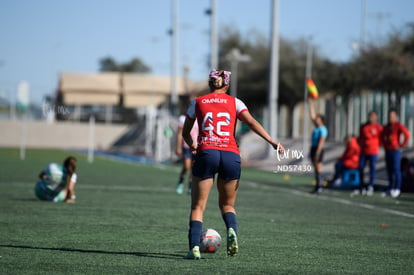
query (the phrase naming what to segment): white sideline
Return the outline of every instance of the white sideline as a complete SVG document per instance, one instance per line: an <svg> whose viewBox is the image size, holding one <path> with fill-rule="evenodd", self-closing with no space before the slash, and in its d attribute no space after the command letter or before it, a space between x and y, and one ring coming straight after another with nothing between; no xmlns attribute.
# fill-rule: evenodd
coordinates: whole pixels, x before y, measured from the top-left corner
<svg viewBox="0 0 414 275"><path fill-rule="evenodd" d="M102 190L110 190L131 191L137 191L158 192L169 192L174 193L175 191L175 187L177 187L173 184L172 183L171 188L164 187L156 188L151 188L139 186L124 186L120 185L104 186L97 185L83 184L79 184L76 188L82 189L97 190L97 189Z"/></svg>
<svg viewBox="0 0 414 275"><path fill-rule="evenodd" d="M138 186L138 185L134 186L130 186L116 185L106 186L87 184L82 183L77 185L76 184L76 189L100 190L109 190L130 191L137 191L158 192L169 192L174 193L175 191L175 187L177 187L173 184L172 183L171 188L166 187L154 188ZM34 190L35 183L19 182L12 182L9 184L16 186L33 188Z"/></svg>
<svg viewBox="0 0 414 275"><path fill-rule="evenodd" d="M384 208L364 203L360 203L345 199L333 197L323 196L317 196L301 191L297 190L293 190L289 188L285 188L280 186L272 186L264 185L249 181L245 181L244 183L252 187L264 189L270 189L275 188L294 195L310 198L316 198L321 200L330 201L342 204L354 206L371 210L391 214L408 218L414 218L414 214L409 213L401 211Z"/></svg>
<svg viewBox="0 0 414 275"><path fill-rule="evenodd" d="M414 214L409 213L401 211L384 208L364 203L360 203L345 199L333 197L325 196L317 196L301 191L283 187L279 186L272 186L259 184L255 182L247 181L243 181L243 184L249 185L251 187L258 188L266 190L274 189L278 189L291 194L298 196L309 198L335 202L341 204L354 206L380 212L391 214L408 218L414 218ZM82 189L97 190L110 190L133 191L162 192L169 192L174 193L175 189L175 185L171 185L171 188L164 187L158 188L153 188L138 186L125 186L117 185L107 186L103 186L87 184L79 184L76 188ZM17 185L26 187L33 183L14 182L10 184Z"/></svg>

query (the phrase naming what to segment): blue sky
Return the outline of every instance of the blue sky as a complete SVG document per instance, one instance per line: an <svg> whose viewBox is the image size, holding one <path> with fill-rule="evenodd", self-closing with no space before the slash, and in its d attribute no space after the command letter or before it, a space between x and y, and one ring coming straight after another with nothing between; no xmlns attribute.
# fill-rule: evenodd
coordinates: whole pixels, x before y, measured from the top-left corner
<svg viewBox="0 0 414 275"><path fill-rule="evenodd" d="M58 73L62 71L91 72L98 72L98 59L110 55L117 60L125 62L136 56L140 58L153 69L156 74L168 75L170 71L170 50L171 40L167 33L171 23L171 0L73 0L69 1L57 0L0 0L0 96L13 97L18 82L22 80L29 82L32 102L40 102L44 95L53 93L58 83ZM281 36L294 39L312 35L319 51L333 60L346 61L352 56L351 42L359 41L361 20L361 0L280 0L279 23ZM196 80L203 79L208 72L206 65L209 48L209 17L204 13L210 4L210 0L179 0L180 41L179 68L188 65L191 69L189 77ZM251 30L256 30L268 37L270 33L271 0L218 0L218 21L219 29L225 26L231 26L247 35ZM366 0L366 37L368 41L374 41L385 37L390 31L402 28L406 23L414 21L414 0Z"/></svg>

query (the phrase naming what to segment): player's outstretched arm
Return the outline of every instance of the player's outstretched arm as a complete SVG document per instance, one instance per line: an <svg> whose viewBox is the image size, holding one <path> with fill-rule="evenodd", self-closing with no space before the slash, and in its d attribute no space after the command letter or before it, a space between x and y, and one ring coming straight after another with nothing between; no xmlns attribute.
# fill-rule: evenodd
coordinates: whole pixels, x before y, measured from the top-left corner
<svg viewBox="0 0 414 275"><path fill-rule="evenodd" d="M249 111L243 111L239 116L240 120L246 124L249 128L273 146L274 149L280 151L278 152L283 153L285 149L284 148L281 144L273 140L272 138L263 127L257 120L253 118Z"/></svg>
<svg viewBox="0 0 414 275"><path fill-rule="evenodd" d="M75 199L74 201L75 195L75 190L74 192L75 183L71 181L70 180L67 188L67 198L65 200L66 203L75 203Z"/></svg>
<svg viewBox="0 0 414 275"><path fill-rule="evenodd" d="M308 98L309 111L310 117L312 121L315 121L316 117L316 115L312 99L310 98Z"/></svg>
<svg viewBox="0 0 414 275"><path fill-rule="evenodd" d="M67 174L66 185L66 191L67 193L65 201L67 203L73 203L76 201L73 199L75 196L74 188L75 184L75 183L71 181L72 175L72 174L68 175Z"/></svg>

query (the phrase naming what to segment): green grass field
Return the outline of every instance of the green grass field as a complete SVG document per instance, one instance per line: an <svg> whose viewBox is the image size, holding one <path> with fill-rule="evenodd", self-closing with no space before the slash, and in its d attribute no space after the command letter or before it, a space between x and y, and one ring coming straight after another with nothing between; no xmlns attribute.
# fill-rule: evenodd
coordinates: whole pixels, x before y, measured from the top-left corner
<svg viewBox="0 0 414 275"><path fill-rule="evenodd" d="M187 252L187 231L189 208L189 196L175 194L175 186L180 166L150 166L124 163L98 158L91 164L87 163L85 156L73 153L78 159L77 203L72 204L41 202L34 197L33 188L38 172L50 162L61 162L70 152L47 150L28 150L26 160L20 160L18 149L0 149L0 274L60 274L64 273L91 274L273 274L414 274L414 194L405 194L397 200L378 196L350 198L348 191L327 190L319 196L308 195L311 178L295 176L286 181L281 175L248 168L243 168L237 204L239 226L240 252L236 257L226 258L225 245L215 254L203 254L200 261L182 260ZM226 231L217 206L217 191L213 190L206 210L204 225L215 229L224 237Z"/></svg>

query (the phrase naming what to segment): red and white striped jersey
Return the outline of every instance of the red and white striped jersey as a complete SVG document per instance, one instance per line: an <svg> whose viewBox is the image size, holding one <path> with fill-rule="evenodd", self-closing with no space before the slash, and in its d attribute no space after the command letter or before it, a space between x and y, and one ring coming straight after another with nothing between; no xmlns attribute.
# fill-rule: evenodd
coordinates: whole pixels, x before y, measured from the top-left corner
<svg viewBox="0 0 414 275"><path fill-rule="evenodd" d="M235 130L237 119L241 113L248 110L245 104L241 100L224 93L209 93L209 94L199 97L192 101L186 115L189 119L197 119L199 127L198 146L199 151L210 149L229 151L239 154L238 146L235 137Z"/></svg>

